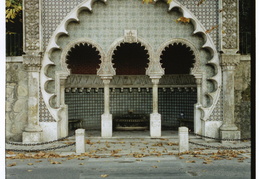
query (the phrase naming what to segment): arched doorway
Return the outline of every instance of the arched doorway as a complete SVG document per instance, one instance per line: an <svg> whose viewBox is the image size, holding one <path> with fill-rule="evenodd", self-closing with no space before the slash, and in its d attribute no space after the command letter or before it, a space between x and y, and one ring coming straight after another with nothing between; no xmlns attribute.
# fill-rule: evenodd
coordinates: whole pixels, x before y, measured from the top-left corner
<svg viewBox="0 0 260 179"><path fill-rule="evenodd" d="M147 49L142 44L138 42L132 43L128 43L122 42L115 48L113 52L112 59L113 66L116 70L116 74L113 78L110 85L111 90L110 99L110 108L115 122L114 127L115 130L125 130L148 129L149 127L149 116L152 110L152 98L151 81L146 74L146 69L148 66L150 56ZM130 123L126 119L131 117L138 118L146 118L147 122L137 124L138 122L134 123ZM126 122L121 122L116 119L121 119L119 118L125 119Z"/></svg>
<svg viewBox="0 0 260 179"><path fill-rule="evenodd" d="M96 74L99 67L101 57L97 48L90 44L86 43L80 43L71 48L67 54L66 59L67 68L70 69L71 74L67 77L65 88L66 86L65 95L65 102L68 106L68 117L69 125L71 121L70 129L74 128L73 122L81 122L81 127L89 130L92 129L100 130L101 126L101 120L100 116L103 112L104 105L103 101L104 95L104 91L102 87L102 82Z"/></svg>
<svg viewBox="0 0 260 179"><path fill-rule="evenodd" d="M163 50L160 57L162 66L165 70L165 75L160 79L159 88L158 98L159 108L159 112L162 116L162 129L177 129L180 125L184 125L193 131L194 127L194 105L197 101L196 80L190 73L191 68L193 67L193 63L195 63L195 58L194 53L191 48L184 44L180 43L172 43L167 46Z"/></svg>

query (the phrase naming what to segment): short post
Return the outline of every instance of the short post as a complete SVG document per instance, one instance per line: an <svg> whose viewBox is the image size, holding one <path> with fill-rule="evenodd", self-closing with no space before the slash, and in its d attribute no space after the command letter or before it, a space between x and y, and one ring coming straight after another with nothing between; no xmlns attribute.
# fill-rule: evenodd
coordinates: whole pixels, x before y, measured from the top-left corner
<svg viewBox="0 0 260 179"><path fill-rule="evenodd" d="M78 154L85 153L85 129L78 129L75 131L76 135L76 153Z"/></svg>
<svg viewBox="0 0 260 179"><path fill-rule="evenodd" d="M189 140L188 133L188 128L186 127L180 127L178 128L179 134L178 132L179 136L179 153L189 151L189 143L188 138Z"/></svg>

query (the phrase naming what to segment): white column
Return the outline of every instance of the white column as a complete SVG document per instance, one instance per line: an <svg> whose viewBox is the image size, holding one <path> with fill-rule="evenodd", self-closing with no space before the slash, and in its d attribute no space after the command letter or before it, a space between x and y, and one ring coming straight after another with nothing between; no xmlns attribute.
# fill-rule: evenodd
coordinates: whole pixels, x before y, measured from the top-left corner
<svg viewBox="0 0 260 179"><path fill-rule="evenodd" d="M110 98L109 87L110 79L103 79L104 87L104 114L102 114L101 119L101 136L104 137L112 137L112 115L110 113L109 104Z"/></svg>
<svg viewBox="0 0 260 179"><path fill-rule="evenodd" d="M197 102L194 106L194 132L200 134L202 133L201 124L202 120L201 122L201 112L199 108L201 107L201 101L202 103L201 99L202 95L201 89L203 88L201 88L202 82L202 74L200 77L196 76L195 75L197 87Z"/></svg>
<svg viewBox="0 0 260 179"><path fill-rule="evenodd" d="M159 79L152 79L153 87L153 112L154 113L150 114L150 136L153 137L161 137L161 116L158 112L158 87Z"/></svg>

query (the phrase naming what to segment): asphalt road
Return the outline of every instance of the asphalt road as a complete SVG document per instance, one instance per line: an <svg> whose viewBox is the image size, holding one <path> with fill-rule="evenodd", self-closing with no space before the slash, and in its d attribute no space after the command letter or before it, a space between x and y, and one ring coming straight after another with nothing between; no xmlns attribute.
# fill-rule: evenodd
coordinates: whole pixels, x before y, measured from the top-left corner
<svg viewBox="0 0 260 179"><path fill-rule="evenodd" d="M117 158L116 157L100 158L93 158L83 157L70 159L68 158L30 159L6 159L6 178L9 179L95 179L99 178L132 179L180 179L198 178L203 179L251 179L251 163L249 154L246 159L240 160L238 158L219 160L210 160L210 156L195 157L188 155L176 156L178 155L170 155L168 156L152 156L140 158L125 156Z"/></svg>

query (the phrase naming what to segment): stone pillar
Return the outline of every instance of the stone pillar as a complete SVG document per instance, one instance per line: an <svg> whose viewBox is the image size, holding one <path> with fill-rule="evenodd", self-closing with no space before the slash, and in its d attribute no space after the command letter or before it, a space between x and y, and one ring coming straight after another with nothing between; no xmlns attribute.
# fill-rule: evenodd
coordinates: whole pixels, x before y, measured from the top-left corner
<svg viewBox="0 0 260 179"><path fill-rule="evenodd" d="M159 80L158 78L154 78L153 80L152 78L153 88L153 112L154 113L150 114L150 136L153 137L161 137L161 116L158 112L158 86Z"/></svg>
<svg viewBox="0 0 260 179"><path fill-rule="evenodd" d="M109 85L111 78L102 78L104 85L104 114L102 114L101 119L101 136L104 137L112 137L112 131L113 127L112 126L112 114L111 116L109 106L110 96L109 89Z"/></svg>
<svg viewBox="0 0 260 179"><path fill-rule="evenodd" d="M179 142L179 153L189 151L189 143L188 128L186 127L180 127L178 128Z"/></svg>
<svg viewBox="0 0 260 179"><path fill-rule="evenodd" d="M30 55L25 55L24 58L24 65L28 73L28 124L23 133L23 143L36 143L41 141L42 139L42 130L39 124L39 78L40 62L41 58L40 55L36 55L32 54Z"/></svg>
<svg viewBox="0 0 260 179"><path fill-rule="evenodd" d="M200 108L202 104L202 99L201 101L202 95L202 74L197 74L199 75L195 75L196 82L197 86L197 103L193 106L195 106L194 109L194 132L200 134L201 134L202 130L201 129L201 112L199 108Z"/></svg>
<svg viewBox="0 0 260 179"><path fill-rule="evenodd" d="M31 143L40 142L42 139L42 130L39 124L39 105L38 107L39 101L39 72L41 65L42 42L41 35L41 0L24 0L23 3L23 49L26 55L23 56L24 60L23 62L25 68L28 72L28 85L29 91L28 89L29 94L28 101L28 125L23 133L23 143Z"/></svg>
<svg viewBox="0 0 260 179"><path fill-rule="evenodd" d="M78 129L75 131L76 143L76 153L78 154L85 153L85 129Z"/></svg>
<svg viewBox="0 0 260 179"><path fill-rule="evenodd" d="M221 31L220 36L221 34L221 50L223 53L221 56L221 62L223 74L223 123L220 129L220 135L222 139L226 138L231 139L240 139L240 132L237 127L234 123L234 74L236 65L240 62L239 56L237 53L239 49L239 0L220 0L220 9L224 10L220 15L220 20L222 21L220 29Z"/></svg>
<svg viewBox="0 0 260 179"><path fill-rule="evenodd" d="M235 122L234 115L234 105L235 107L234 100L234 78L235 68L237 64L238 64L240 60L239 55L229 55L223 54L222 57L222 64L221 62L223 73L223 123L221 127L220 128L220 132L221 138L226 139L239 139L240 137L240 132L234 122Z"/></svg>

